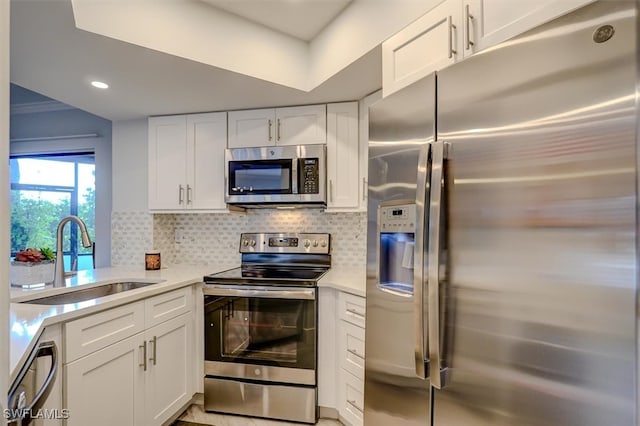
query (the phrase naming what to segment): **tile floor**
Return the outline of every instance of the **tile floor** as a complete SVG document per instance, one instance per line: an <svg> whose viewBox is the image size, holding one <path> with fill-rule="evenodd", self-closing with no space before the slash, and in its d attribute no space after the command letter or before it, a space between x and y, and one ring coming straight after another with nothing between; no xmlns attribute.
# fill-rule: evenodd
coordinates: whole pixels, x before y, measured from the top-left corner
<svg viewBox="0 0 640 426"><path fill-rule="evenodd" d="M288 426L303 425L299 423L285 422L245 417L239 416L215 414L205 412L202 405L198 404L193 404L179 418L172 426L208 426L212 425L219 426ZM317 426L343 426L339 421L330 419L320 419Z"/></svg>

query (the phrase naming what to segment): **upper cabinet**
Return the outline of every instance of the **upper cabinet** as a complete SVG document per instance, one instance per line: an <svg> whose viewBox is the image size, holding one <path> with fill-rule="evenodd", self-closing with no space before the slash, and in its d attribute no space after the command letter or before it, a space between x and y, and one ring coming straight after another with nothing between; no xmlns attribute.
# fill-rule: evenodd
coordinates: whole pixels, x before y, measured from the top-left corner
<svg viewBox="0 0 640 426"><path fill-rule="evenodd" d="M153 211L180 211L187 210L210 211L226 211L226 205L224 201L224 153L227 137L227 120L226 113L213 113L157 117L149 118L148 148L149 156L149 209Z"/></svg>
<svg viewBox="0 0 640 426"><path fill-rule="evenodd" d="M462 19L460 0L447 0L382 43L382 60L383 96L387 96L433 72L454 63L462 57L462 45L459 30Z"/></svg>
<svg viewBox="0 0 640 426"><path fill-rule="evenodd" d="M309 106L288 107L284 108L232 111L228 113L228 128L229 132L228 143L228 148L257 147L264 146L287 145L322 144L326 143L326 105L311 105Z"/></svg>
<svg viewBox="0 0 640 426"><path fill-rule="evenodd" d="M467 0L463 2L464 36L464 57L499 43L548 21L594 1L595 0L520 0L516 1L510 0Z"/></svg>
<svg viewBox="0 0 640 426"><path fill-rule="evenodd" d="M351 211L358 210L361 205L361 197L364 193L364 183L361 189L360 163L366 159L360 159L359 153L360 149L358 133L358 102L346 102L327 105L327 112L327 211Z"/></svg>
<svg viewBox="0 0 640 426"><path fill-rule="evenodd" d="M590 0L445 0L430 11L382 43L383 79L383 96L387 96L405 87L427 75L444 68L475 53L506 40L553 19L594 1Z"/></svg>

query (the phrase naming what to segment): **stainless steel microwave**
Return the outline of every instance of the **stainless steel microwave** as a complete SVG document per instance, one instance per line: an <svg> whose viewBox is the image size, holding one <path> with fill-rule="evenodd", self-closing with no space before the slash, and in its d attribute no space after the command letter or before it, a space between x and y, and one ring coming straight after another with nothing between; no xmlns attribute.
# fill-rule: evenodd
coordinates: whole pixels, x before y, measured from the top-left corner
<svg viewBox="0 0 640 426"><path fill-rule="evenodd" d="M225 149L225 203L251 208L289 206L326 208L326 145L299 145L297 146L279 146Z"/></svg>

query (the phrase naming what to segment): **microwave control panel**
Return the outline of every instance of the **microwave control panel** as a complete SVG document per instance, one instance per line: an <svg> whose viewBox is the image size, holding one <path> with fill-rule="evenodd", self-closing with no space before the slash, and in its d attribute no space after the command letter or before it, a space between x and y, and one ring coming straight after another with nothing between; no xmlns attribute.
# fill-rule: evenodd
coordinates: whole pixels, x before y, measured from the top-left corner
<svg viewBox="0 0 640 426"><path fill-rule="evenodd" d="M319 158L300 158L298 170L299 176L299 181L298 192L301 194L318 194L320 185L319 180L320 176L319 169Z"/></svg>

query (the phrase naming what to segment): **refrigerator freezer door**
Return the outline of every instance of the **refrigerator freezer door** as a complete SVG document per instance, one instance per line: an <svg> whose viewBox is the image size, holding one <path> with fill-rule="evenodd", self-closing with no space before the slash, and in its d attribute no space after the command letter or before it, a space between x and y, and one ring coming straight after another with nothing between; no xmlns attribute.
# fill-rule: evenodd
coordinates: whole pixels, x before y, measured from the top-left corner
<svg viewBox="0 0 640 426"><path fill-rule="evenodd" d="M443 389L434 391L433 417L435 426L467 426L542 425L569 426L636 425L637 377L636 340L637 251L636 246L637 167L636 57L637 53L636 2L604 1L590 5L445 70L438 75L438 138L451 143L449 208L449 258L445 337L449 381Z"/></svg>
<svg viewBox="0 0 640 426"><path fill-rule="evenodd" d="M382 243L386 253L397 253L391 261L387 255L381 256L395 265L383 265L379 264L381 248L377 219L380 204L390 205L415 200L415 215L417 222L424 222L424 200L427 175L425 163L419 164L419 159L426 161L429 143L434 139L435 101L435 76L432 75L374 104L370 109L368 234L367 261L367 295L365 379L365 402L364 423L368 426L408 425L423 426L429 423L429 383L416 374L415 352L417 336L422 336L419 349L424 353L425 346L424 331L417 330L414 323L414 298L422 285L422 264L424 257L424 245L420 246L418 232L423 231L424 223L415 223L416 230L415 241L408 235L384 236L390 240ZM413 289L401 284L396 292L388 285L380 285L380 271L394 269L404 282L409 282ZM404 252L418 246L413 254ZM420 187L422 199L417 199L417 192ZM420 355L420 361L424 362L425 355ZM423 180L418 184L418 175ZM388 281L384 275L382 281Z"/></svg>

